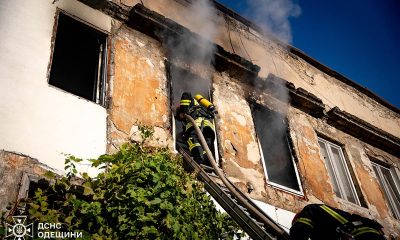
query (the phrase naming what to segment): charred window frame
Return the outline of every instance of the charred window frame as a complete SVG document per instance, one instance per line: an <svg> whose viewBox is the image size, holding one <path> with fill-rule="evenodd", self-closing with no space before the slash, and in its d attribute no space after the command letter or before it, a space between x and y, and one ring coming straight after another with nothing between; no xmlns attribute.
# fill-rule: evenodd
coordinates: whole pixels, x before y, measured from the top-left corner
<svg viewBox="0 0 400 240"><path fill-rule="evenodd" d="M258 104L251 102L251 106L253 119L263 167L266 178L268 184L279 189L302 196L303 195L303 191L294 155L290 138L288 124L286 118L281 114Z"/></svg>
<svg viewBox="0 0 400 240"><path fill-rule="evenodd" d="M383 190L384 195L391 211L394 217L398 220L400 220L400 181L399 174L393 166L386 166L380 162L376 159L370 158L372 161L372 167Z"/></svg>
<svg viewBox="0 0 400 240"><path fill-rule="evenodd" d="M334 192L335 192L336 196L349 202L359 205L361 205L361 203L352 178L349 167L344 154L342 147L336 144L321 137L318 137L318 142L320 146L320 152L328 171L328 174L330 178Z"/></svg>
<svg viewBox="0 0 400 240"><path fill-rule="evenodd" d="M212 95L211 89L212 87L212 83L211 79L205 79L190 72L171 63L166 60L166 64L168 71L168 77L170 86L170 100L171 108L172 126L172 130L175 152L180 147L186 148L186 142L182 139L183 127L183 123L175 118L177 108L180 104L180 99L183 92L191 92L193 97L196 94L200 94L205 97L212 101L211 97ZM215 129L214 154L215 159L219 165L219 155L218 146L217 129Z"/></svg>
<svg viewBox="0 0 400 240"><path fill-rule="evenodd" d="M104 106L106 97L107 55L107 34L91 25L80 20L70 15L63 11L58 10L55 38L48 83L53 86L73 94Z"/></svg>

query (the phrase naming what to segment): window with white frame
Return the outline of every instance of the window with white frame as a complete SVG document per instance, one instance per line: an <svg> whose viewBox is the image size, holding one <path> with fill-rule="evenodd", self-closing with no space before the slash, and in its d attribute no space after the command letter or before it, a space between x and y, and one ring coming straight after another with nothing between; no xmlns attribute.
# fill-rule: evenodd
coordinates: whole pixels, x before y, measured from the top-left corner
<svg viewBox="0 0 400 240"><path fill-rule="evenodd" d="M317 138L319 143L321 152L323 158L329 174L335 194L340 198L344 199L350 202L360 205L360 202L358 198L357 193L355 189L353 181L350 174L349 169L346 163L343 152L341 147L326 140L321 138Z"/></svg>
<svg viewBox="0 0 400 240"><path fill-rule="evenodd" d="M374 171L383 190L386 199L393 214L396 219L400 219L400 183L398 174L396 172L395 168L388 168L378 163L372 162L372 166Z"/></svg>
<svg viewBox="0 0 400 240"><path fill-rule="evenodd" d="M278 113L253 103L252 108L254 122L260 148L260 152L265 175L268 182L271 185L290 192L302 195L302 190L297 169L292 154L289 142L287 122L286 122L285 117Z"/></svg>

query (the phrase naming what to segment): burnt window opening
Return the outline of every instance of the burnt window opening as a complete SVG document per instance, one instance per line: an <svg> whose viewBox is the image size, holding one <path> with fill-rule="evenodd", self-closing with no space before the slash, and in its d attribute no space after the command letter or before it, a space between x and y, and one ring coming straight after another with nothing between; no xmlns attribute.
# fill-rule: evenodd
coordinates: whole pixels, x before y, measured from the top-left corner
<svg viewBox="0 0 400 240"><path fill-rule="evenodd" d="M171 99L172 117L172 127L175 145L174 145L176 150L180 148L187 149L187 143L183 138L184 126L183 122L175 118L176 111L180 103L182 93L187 92L191 92L193 98L196 94L200 94L204 97L212 101L211 96L211 89L212 83L211 79L205 79L198 76L186 70L176 66L170 63L167 63L169 72L168 76L170 80ZM219 162L218 147L217 140L217 136L215 136L214 147L214 152L213 154L217 163Z"/></svg>
<svg viewBox="0 0 400 240"><path fill-rule="evenodd" d="M338 197L358 205L361 205L353 180L351 176L349 167L347 163L342 149L340 146L318 136L318 141L320 148L321 156L323 157L325 165L327 168L330 179L332 184L333 190Z"/></svg>
<svg viewBox="0 0 400 240"><path fill-rule="evenodd" d="M291 148L287 122L284 116L276 112L270 110L257 104L252 104L252 112L262 160L263 166L267 181L271 185L296 194L302 195L302 189L297 169L295 163Z"/></svg>
<svg viewBox="0 0 400 240"><path fill-rule="evenodd" d="M57 30L51 67L49 80L49 84L81 97L99 104L104 105L105 97L106 69L107 57L106 47L107 43L107 36L106 34L87 25L61 12L59 12L58 19Z"/></svg>

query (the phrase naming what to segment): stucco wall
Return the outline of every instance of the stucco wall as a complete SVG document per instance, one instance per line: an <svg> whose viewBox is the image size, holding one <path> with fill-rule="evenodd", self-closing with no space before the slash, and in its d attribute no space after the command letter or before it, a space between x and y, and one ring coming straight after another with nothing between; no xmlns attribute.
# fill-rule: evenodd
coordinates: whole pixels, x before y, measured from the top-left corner
<svg viewBox="0 0 400 240"><path fill-rule="evenodd" d="M219 136L220 152L222 156L222 167L228 176L243 192L247 191L246 184L251 183L254 187L254 191L249 194L251 198L255 199L292 212L298 212L306 205L310 203L324 203L377 220L384 225L386 233L395 233L400 232L400 223L392 217L379 183L372 169L371 160L368 156L375 156L380 159L395 167L399 167L400 163L398 158L373 147L331 126L323 119L317 119L296 108L290 107L286 108L270 100L271 96L267 93L258 94L256 90L223 73L215 73L213 79L213 91L214 103L219 111L217 125ZM247 99L253 94L257 95L260 104L276 111L286 111L288 120L290 136L293 147L293 153L303 189L303 194L298 195L273 186L267 180L263 171L263 167L254 127L251 111ZM353 179L362 206L343 200L335 195L326 165L320 152L320 147L318 143L318 136L332 140L341 146L349 167L354 174Z"/></svg>
<svg viewBox="0 0 400 240"><path fill-rule="evenodd" d="M284 45L278 45L262 36L252 29L229 17L224 18L222 13L217 15L214 20L215 26L217 32L214 41L228 51L236 54L248 60L261 67L260 76L265 78L271 73L287 81L294 83L296 87L300 87L312 93L322 99L328 109L338 106L340 109L357 116L365 121L394 135L400 138L400 116L351 87L347 86L338 80L328 76L299 58L290 54ZM187 11L188 2L181 0L170 0L166 1L148 0L143 4L152 10L157 12L166 17L171 19L195 32L199 31L199 24L185 18L191 14L182 14L183 11ZM140 1L130 0L113 0L128 8L138 3Z"/></svg>
<svg viewBox="0 0 400 240"><path fill-rule="evenodd" d="M51 1L43 0L37 1L8 0L0 2L0 31L2 36L0 40L0 133L0 149L17 152L30 156L51 167L62 170L64 163L64 153L72 154L84 158L92 158L104 153L106 149L106 110L101 106L49 85L47 76L49 63L51 55L51 44L56 12L56 8L58 7L106 31L110 31L111 23L111 18L80 3L72 0L66 1L59 1L55 4L51 4Z"/></svg>
<svg viewBox="0 0 400 240"><path fill-rule="evenodd" d="M109 125L109 151L115 151L122 143L127 142L130 135L139 136L138 125L144 125L156 128L154 134L158 144L164 146L171 145L172 136L170 132L169 95L167 84L167 79L165 65L164 61L165 55L160 43L149 37L125 26L122 26L115 30L115 36L112 41L112 63L111 100L110 114L108 123Z"/></svg>
<svg viewBox="0 0 400 240"><path fill-rule="evenodd" d="M103 14L75 1L60 0L53 5L46 1L7 1L0 2L0 29L3 34L0 44L0 87L2 91L0 105L0 149L23 153L57 169L63 169L63 152L86 158L95 157L105 152L112 152L129 139L139 137L138 125L143 124L155 127L154 145L172 147L169 81L164 60L167 56L161 43L118 22ZM219 147L222 158L222 167L232 181L246 193L246 183L251 183L255 188L249 197L295 213L309 203L323 202L376 219L383 223L387 232L400 233L400 223L391 217L367 155L376 156L399 168L398 158L366 144L330 126L325 119L317 119L297 109L290 107L275 99L268 93L251 87L242 79L237 79L225 73L215 72L213 76L213 100L219 112L217 124ZM251 60L262 67L260 77L266 77L272 74L303 88L321 98L328 108L336 106L396 136L400 137L400 120L398 115L336 79L330 77L290 54L282 47L261 39L257 33L236 22L237 27L231 28L233 45L228 45L227 30L220 17L216 22L221 30L215 41L226 49ZM109 95L111 101L108 109L48 85L47 78L53 32L54 18L57 6L111 33L110 42ZM287 113L291 137L304 194L294 194L269 186L265 176L248 99L255 94L260 100L260 104ZM333 191L325 165L321 156L317 139L318 134L334 139L341 144L354 176L361 197L365 202L364 208L337 198ZM173 0L165 1L147 0L144 5L190 28L178 12L186 9ZM3 169L16 163L31 162L31 157L8 155L2 161L7 164ZM139 1L117 1L128 8Z"/></svg>
<svg viewBox="0 0 400 240"><path fill-rule="evenodd" d="M380 186L371 167L371 163L367 155L377 155L389 161L391 165L399 167L399 159L342 132L329 125L325 119L317 119L297 109L290 107L275 99L267 92L252 88L241 79L236 79L224 73L215 72L213 76L213 100L219 112L217 123L218 137L222 159L222 167L230 179L246 193L246 183L251 183L255 188L249 197L292 212L297 212L309 203L325 203L378 220L384 225L387 233L397 233L400 229L399 222L391 216ZM236 54L251 60L261 67L260 77L268 77L272 74L305 89L323 100L327 110L336 106L390 133L400 137L399 116L356 90L314 68L304 61L288 53L286 49L267 40L260 39L260 35L236 22L232 39ZM266 180L255 133L254 125L249 104L247 98L252 95L261 100L261 104L278 111L287 113L291 139L304 194L294 194L271 186ZM142 86L133 87L136 81L152 82L154 74L146 70L152 65L159 74L164 70L162 64L145 64L144 61L153 62L163 56L161 47L140 33L124 29L118 35L115 46L115 81L113 86L120 84L127 87L140 99L150 98L152 94L158 96L159 92L148 93L153 90L141 90ZM354 174L353 178L363 206L356 205L338 198L334 193L325 164L321 156L318 141L318 134L334 139L341 144L350 168ZM151 125L168 129L168 124L159 121L161 116L170 110L156 107L160 102L145 102L141 105L134 102L134 98L130 96L119 97L120 93L113 92L115 110L133 103L132 107L158 109L159 113L150 112L152 118L137 116L136 110L130 110L125 121L139 120ZM178 13L186 8L173 0L166 2L146 1L144 5L187 27L192 27ZM143 61L144 75L138 75L143 67L141 63L136 64L142 68L130 67L123 67L125 59L118 68L117 60L119 57L126 58L131 62ZM228 42L226 29L214 40L228 51L234 51ZM160 90L168 97L169 91L163 87L165 79L161 77L152 87ZM115 111L114 124L125 115ZM125 139L132 122L127 124L121 139ZM120 1L128 6L134 5L135 1ZM153 53L148 53L147 46L152 46ZM122 99L129 99L129 104ZM240 39L245 44L241 46ZM168 102L161 101L161 105ZM219 24L220 18L215 22ZM132 80L127 76L133 76ZM151 108L152 104L157 105Z"/></svg>
<svg viewBox="0 0 400 240"><path fill-rule="evenodd" d="M0 211L4 211L9 203L13 203L14 204L17 200L20 191L22 179L24 174L41 175L45 174L50 169L42 164L36 159L30 158L30 157L1 150L0 151Z"/></svg>

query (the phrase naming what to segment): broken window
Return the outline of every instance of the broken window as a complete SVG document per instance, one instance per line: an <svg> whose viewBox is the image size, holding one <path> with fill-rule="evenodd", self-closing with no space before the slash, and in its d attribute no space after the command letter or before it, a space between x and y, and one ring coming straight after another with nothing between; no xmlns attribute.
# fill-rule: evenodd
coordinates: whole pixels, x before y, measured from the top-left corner
<svg viewBox="0 0 400 240"><path fill-rule="evenodd" d="M321 138L317 138L319 143L321 152L323 158L329 174L335 194L339 197L353 203L360 205L360 203L351 177L341 147Z"/></svg>
<svg viewBox="0 0 400 240"><path fill-rule="evenodd" d="M254 104L252 108L255 127L258 138L264 171L268 182L272 185L298 194L302 194L302 191L296 166L291 151L289 140L287 123L284 116L276 112L271 111L264 107L263 107Z"/></svg>
<svg viewBox="0 0 400 240"><path fill-rule="evenodd" d="M396 172L395 168L389 168L377 163L372 162L372 166L375 173L382 188L386 199L389 205L389 207L393 214L396 219L400 219L400 184L399 177Z"/></svg>
<svg viewBox="0 0 400 240"><path fill-rule="evenodd" d="M107 36L106 34L87 25L61 12L59 12L58 19L57 30L51 67L49 80L49 84L53 85L66 91L94 102L104 105L105 95L106 69L106 48Z"/></svg>
<svg viewBox="0 0 400 240"><path fill-rule="evenodd" d="M173 133L175 144L176 150L180 147L186 148L186 142L183 138L184 128L184 123L175 118L177 108L180 104L181 95L185 92L190 92L194 98L195 94L200 94L207 99L211 100L211 89L212 83L211 79L207 79L201 78L188 71L170 64L169 72L169 76L171 80L171 105L172 109L173 129ZM217 145L217 139L214 142L214 156L217 163L219 158L218 154Z"/></svg>

